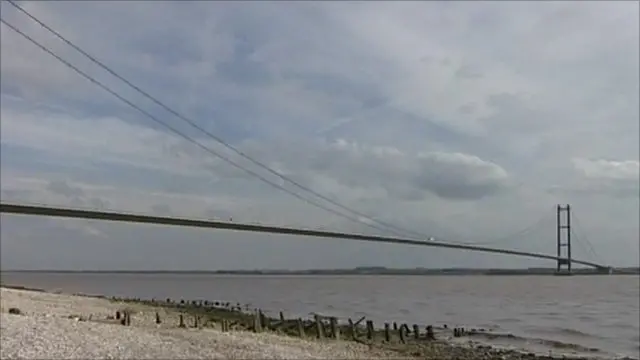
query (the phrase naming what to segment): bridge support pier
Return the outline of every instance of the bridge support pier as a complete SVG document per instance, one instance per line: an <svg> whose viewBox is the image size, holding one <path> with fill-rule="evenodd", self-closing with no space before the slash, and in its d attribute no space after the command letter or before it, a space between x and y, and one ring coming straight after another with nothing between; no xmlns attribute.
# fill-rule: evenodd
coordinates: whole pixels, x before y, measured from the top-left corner
<svg viewBox="0 0 640 360"><path fill-rule="evenodd" d="M571 208L569 204L565 206L557 205L557 258L558 256L556 274L561 275L571 275ZM567 213L563 220L562 213Z"/></svg>

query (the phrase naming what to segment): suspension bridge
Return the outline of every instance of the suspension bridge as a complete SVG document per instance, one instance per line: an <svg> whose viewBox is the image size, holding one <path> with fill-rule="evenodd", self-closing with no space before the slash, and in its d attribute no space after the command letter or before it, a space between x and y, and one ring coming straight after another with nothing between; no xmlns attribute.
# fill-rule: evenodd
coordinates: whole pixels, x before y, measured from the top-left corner
<svg viewBox="0 0 640 360"><path fill-rule="evenodd" d="M97 220L146 224L152 224L239 231L328 238L407 245L446 248L453 249L518 256L556 261L558 273L561 273L562 267L565 266L564 273L571 274L571 264L578 264L592 267L601 272L611 272L611 267L589 261L571 258L571 239L569 235L564 242L560 235L563 229L569 230L566 234L570 234L570 219L568 225L557 224L558 231L557 248L559 252L555 255L550 255L516 250L496 248L476 245L395 237L389 237L351 233L326 231L288 227L250 224L227 221L220 221L146 215L133 214L118 212L100 211L40 206L0 203L0 213L24 215ZM570 209L558 206L558 219L560 219L560 212ZM562 256L562 247L567 247L566 256Z"/></svg>
<svg viewBox="0 0 640 360"><path fill-rule="evenodd" d="M572 263L592 267L600 271L610 271L610 267L595 262L572 258L571 239L570 207L557 206L557 247L555 255L483 246L479 244L431 241L427 236L375 219L319 193L247 155L164 103L138 86L46 24L12 0L5 1L33 22L41 27L83 56L153 103L233 153L274 176L278 177L280 181L273 181L220 152L211 148L154 115L96 78L81 70L71 62L31 36L22 31L19 27L0 17L0 22L9 29L89 82L100 88L170 133L193 144L198 148L257 179L304 202L338 216L376 229L385 233L391 232L400 236L389 237L360 234L252 224L234 222L144 215L119 212L76 209L46 206L36 206L17 203L0 203L0 212L5 214L71 218L203 228L328 238L417 246L434 247L518 256L556 261L558 272L571 273ZM301 192L295 191L281 184L280 180L294 187ZM565 223L561 223L561 212L566 212Z"/></svg>

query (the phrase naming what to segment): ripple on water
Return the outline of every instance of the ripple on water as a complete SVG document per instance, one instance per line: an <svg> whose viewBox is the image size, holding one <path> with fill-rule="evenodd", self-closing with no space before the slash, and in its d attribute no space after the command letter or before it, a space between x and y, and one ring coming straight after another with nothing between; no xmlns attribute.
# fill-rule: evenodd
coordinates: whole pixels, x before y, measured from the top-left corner
<svg viewBox="0 0 640 360"><path fill-rule="evenodd" d="M574 337L592 338L597 339L605 339L606 337L601 336L591 333L584 332L576 329L571 328L555 327L548 327L546 328L541 328L537 329L537 332L542 333L546 333L560 335L566 335Z"/></svg>
<svg viewBox="0 0 640 360"><path fill-rule="evenodd" d="M499 318L494 320L497 323L520 323L523 321L517 318Z"/></svg>

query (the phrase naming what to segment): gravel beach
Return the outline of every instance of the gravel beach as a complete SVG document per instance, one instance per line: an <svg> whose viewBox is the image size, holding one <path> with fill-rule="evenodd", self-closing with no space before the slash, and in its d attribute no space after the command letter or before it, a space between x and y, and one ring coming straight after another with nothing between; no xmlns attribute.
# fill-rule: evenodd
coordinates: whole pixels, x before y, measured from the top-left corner
<svg viewBox="0 0 640 360"><path fill-rule="evenodd" d="M299 339L267 333L231 332L221 332L215 329L171 329L155 325L150 319L156 313L145 313L139 308L135 318L137 322L129 327L99 322L123 308L121 304L113 303L105 299L2 288L0 293L1 305L0 359L34 359L39 358L76 359L124 359L128 358L145 359L163 358L186 359L368 359L404 358L397 353L377 349L351 342L322 342ZM22 314L9 314L9 308L18 308ZM93 321L80 321L80 317L90 316Z"/></svg>

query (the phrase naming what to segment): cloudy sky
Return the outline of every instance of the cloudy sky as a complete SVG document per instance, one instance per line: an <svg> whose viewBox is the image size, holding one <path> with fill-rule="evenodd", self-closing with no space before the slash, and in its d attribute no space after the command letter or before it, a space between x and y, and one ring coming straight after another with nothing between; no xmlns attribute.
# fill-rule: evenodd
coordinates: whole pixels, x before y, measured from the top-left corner
<svg viewBox="0 0 640 360"><path fill-rule="evenodd" d="M555 203L570 203L574 208L576 232L575 256L617 265L639 264L639 51L638 2L393 2L326 3L316 2L55 2L19 2L23 8L186 118L250 156L320 194L378 220L447 241L474 242L552 254L555 250ZM80 76L2 24L1 29L1 201L204 218L390 235L367 226L370 220L351 221L312 206L245 173L164 128ZM555 266L552 262L448 250L358 243L346 241L11 216L2 215L2 268L129 269L310 268L364 266ZM102 70L7 3L2 1L2 18L170 126L275 184L307 196L297 188L225 148Z"/></svg>

